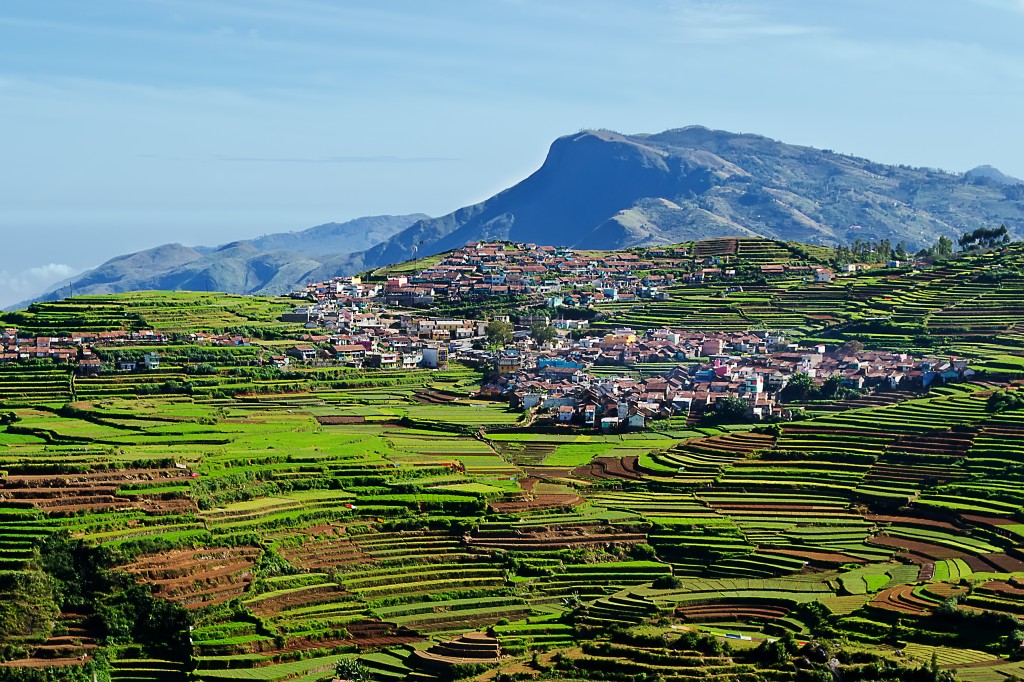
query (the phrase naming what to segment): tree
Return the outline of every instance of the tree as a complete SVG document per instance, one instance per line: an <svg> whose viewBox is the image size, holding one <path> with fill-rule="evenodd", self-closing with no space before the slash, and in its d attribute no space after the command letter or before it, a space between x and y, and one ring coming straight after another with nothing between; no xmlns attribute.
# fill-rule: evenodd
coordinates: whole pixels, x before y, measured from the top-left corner
<svg viewBox="0 0 1024 682"><path fill-rule="evenodd" d="M723 396L716 400L714 406L714 412L710 415L711 421L734 422L747 421L749 413L749 405L747 401L741 398L733 396Z"/></svg>
<svg viewBox="0 0 1024 682"><path fill-rule="evenodd" d="M766 639L755 649L755 653L761 661L770 666L785 666L800 648L792 632L787 632L784 636L776 640L770 640Z"/></svg>
<svg viewBox="0 0 1024 682"><path fill-rule="evenodd" d="M942 235L938 240L929 250L928 254L932 259L937 261L944 260L951 258L953 254L953 242L948 236Z"/></svg>
<svg viewBox="0 0 1024 682"><path fill-rule="evenodd" d="M335 673L338 678L352 682L366 682L374 679L370 671L358 661L353 659L343 659L336 664Z"/></svg>
<svg viewBox="0 0 1024 682"><path fill-rule="evenodd" d="M816 389L815 383L812 377L805 373L799 372L791 375L788 382L782 391L782 395L785 400L799 400L806 399L814 393Z"/></svg>
<svg viewBox="0 0 1024 682"><path fill-rule="evenodd" d="M495 346L505 346L512 342L513 336L513 326L505 321L495 320L488 323L485 327L485 334L490 345Z"/></svg>
<svg viewBox="0 0 1024 682"><path fill-rule="evenodd" d="M557 336L557 331L552 327L543 323L538 321L531 324L530 329L530 336L540 345L544 345L554 340Z"/></svg>
<svg viewBox="0 0 1024 682"><path fill-rule="evenodd" d="M829 398L833 398L838 395L842 387L843 378L841 374L835 373L826 378L819 392L822 397Z"/></svg>
<svg viewBox="0 0 1024 682"><path fill-rule="evenodd" d="M976 248L992 248L1004 245L1010 241L1009 233L1005 225L1002 225L998 228L992 229L980 228L964 234L959 238L958 243L963 250L970 250Z"/></svg>
<svg viewBox="0 0 1024 682"><path fill-rule="evenodd" d="M986 401L986 410L991 413L998 413L1007 410L1018 409L1024 407L1024 391L1018 390L1003 390L992 393Z"/></svg>

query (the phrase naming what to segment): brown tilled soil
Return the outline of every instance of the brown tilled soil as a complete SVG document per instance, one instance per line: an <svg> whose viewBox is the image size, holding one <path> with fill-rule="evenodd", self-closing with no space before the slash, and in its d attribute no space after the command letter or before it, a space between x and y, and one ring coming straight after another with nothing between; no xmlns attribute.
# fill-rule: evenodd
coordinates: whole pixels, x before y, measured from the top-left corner
<svg viewBox="0 0 1024 682"><path fill-rule="evenodd" d="M603 457L597 457L590 464L577 467L572 472L574 476L585 478L608 479L621 479L638 480L642 478L636 467L638 456L628 456L623 458Z"/></svg>
<svg viewBox="0 0 1024 682"><path fill-rule="evenodd" d="M122 510L140 509L152 514L178 513L195 509L194 503L188 499L169 499L163 494L123 496L117 495L117 489L123 485L151 483L161 485L189 481L192 477L187 471L175 468L156 468L152 469L128 469L86 473L65 473L41 475L13 475L0 479L0 501L8 501L26 504L53 514L70 514L85 511Z"/></svg>
<svg viewBox="0 0 1024 682"><path fill-rule="evenodd" d="M424 637L409 629L375 619L368 619L347 624L345 628L349 633L348 639L312 639L305 637L290 638L283 648L265 650L260 652L269 657L282 654L319 649L333 649L338 647L355 646L362 650L376 649L424 641Z"/></svg>
<svg viewBox="0 0 1024 682"><path fill-rule="evenodd" d="M422 389L416 391L412 397L417 403L428 405L442 405L451 403L456 396L449 395L430 389Z"/></svg>
<svg viewBox="0 0 1024 682"><path fill-rule="evenodd" d="M826 567L837 566L850 563L862 564L867 563L864 559L841 553L809 550L787 549L759 549L761 553L775 554L790 557L807 561L812 564Z"/></svg>
<svg viewBox="0 0 1024 682"><path fill-rule="evenodd" d="M1001 596L1007 597L1019 600L1024 600L1024 587L1010 582L997 580L984 583L979 589L995 593Z"/></svg>
<svg viewBox="0 0 1024 682"><path fill-rule="evenodd" d="M897 524L917 527L932 528L955 532L961 532L960 528L946 521L912 516L874 515L866 515L865 520L874 523Z"/></svg>
<svg viewBox="0 0 1024 682"><path fill-rule="evenodd" d="M307 570L317 570L339 566L365 562L370 560L345 533L344 526L322 525L305 529L302 533L305 537L301 545L287 547L281 550L283 556L293 564Z"/></svg>
<svg viewBox="0 0 1024 682"><path fill-rule="evenodd" d="M29 658L0 663L0 666L13 667L25 667L74 666L84 664L97 648L96 634L89 625L89 615L77 613L62 613L57 624L60 633L52 636L42 644L32 648Z"/></svg>
<svg viewBox="0 0 1024 682"><path fill-rule="evenodd" d="M935 605L913 594L914 585L901 585L881 591L869 603L874 607L886 610L913 615L926 615L931 613Z"/></svg>
<svg viewBox="0 0 1024 682"><path fill-rule="evenodd" d="M1014 566L1020 566L1021 562L1002 554L982 554L984 555L974 556L966 555L962 557L965 563L975 572L992 572L1001 573ZM1005 561L1007 568L1003 568L1000 564ZM1019 567L1012 570L1021 570Z"/></svg>
<svg viewBox="0 0 1024 682"><path fill-rule="evenodd" d="M750 605L734 603L718 603L677 607L674 612L675 616L691 622L737 620L741 621L756 620L762 621L773 620L786 616L789 611L788 607L769 605Z"/></svg>
<svg viewBox="0 0 1024 682"><path fill-rule="evenodd" d="M83 666L88 660L88 655L86 654L81 656L73 658L31 658L0 662L0 667L23 668L37 668Z"/></svg>
<svg viewBox="0 0 1024 682"><path fill-rule="evenodd" d="M151 585L155 595L175 601L190 609L220 603L243 594L252 580L252 572L260 550L254 547L236 547L232 548L214 548L203 550L174 550L142 558L121 568L139 577Z"/></svg>
<svg viewBox="0 0 1024 682"><path fill-rule="evenodd" d="M470 535L465 537L466 544L473 547L483 547L495 549L524 550L555 550L567 548L599 545L632 544L646 542L647 538L644 533L602 532L602 527L578 526L572 527L541 529L525 531L520 530L497 533L489 533L484 536L477 537Z"/></svg>
<svg viewBox="0 0 1024 682"><path fill-rule="evenodd" d="M922 455L965 456L973 443L974 434L970 432L939 431L926 434L899 436L889 449L893 451L905 452Z"/></svg>
<svg viewBox="0 0 1024 682"><path fill-rule="evenodd" d="M566 507L575 507L586 501L578 495L566 494L539 494L529 499L491 503L491 508L498 513L520 513L532 510L555 509Z"/></svg>
<svg viewBox="0 0 1024 682"><path fill-rule="evenodd" d="M949 559L963 557L963 553L934 544L881 535L877 535L867 539L868 544L906 550L911 555L915 555L930 560Z"/></svg>
<svg viewBox="0 0 1024 682"><path fill-rule="evenodd" d="M330 584L313 586L296 592L285 593L279 596L274 596L251 603L251 610L255 615L263 617L271 616L283 610L321 604L333 601L346 594L343 588Z"/></svg>

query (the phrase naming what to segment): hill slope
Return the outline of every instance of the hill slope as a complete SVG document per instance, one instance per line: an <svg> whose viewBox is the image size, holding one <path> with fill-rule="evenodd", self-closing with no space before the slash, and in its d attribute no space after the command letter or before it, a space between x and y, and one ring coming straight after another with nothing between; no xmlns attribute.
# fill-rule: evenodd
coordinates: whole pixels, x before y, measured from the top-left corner
<svg viewBox="0 0 1024 682"><path fill-rule="evenodd" d="M430 218L425 214L413 214L402 216L375 216L358 218L344 223L328 223L297 232L270 234L244 242L261 251L290 251L315 257L321 257L325 254L362 251L382 242L417 221Z"/></svg>
<svg viewBox="0 0 1024 682"><path fill-rule="evenodd" d="M360 218L343 223L328 223L297 232L272 234L215 247L187 247L180 244L169 244L114 258L72 279L61 282L48 293L35 300L50 300L73 292L77 294L101 294L140 290L211 290L245 294L285 292L334 254L364 250L394 235L417 221L427 218L424 213L401 216L376 216Z"/></svg>

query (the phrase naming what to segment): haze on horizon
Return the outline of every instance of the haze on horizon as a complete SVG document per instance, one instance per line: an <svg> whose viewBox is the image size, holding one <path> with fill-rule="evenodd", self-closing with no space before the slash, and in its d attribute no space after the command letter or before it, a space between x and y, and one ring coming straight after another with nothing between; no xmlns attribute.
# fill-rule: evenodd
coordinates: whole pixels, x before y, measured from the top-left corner
<svg viewBox="0 0 1024 682"><path fill-rule="evenodd" d="M168 242L208 245L374 214L423 212L439 216L502 190L538 168L552 139L588 126L650 133L691 124L762 135L893 163L932 166L960 172L983 163L1024 178L1018 119L1024 100L1024 0L840 0L823 4L806 0L664 0L657 2L498 0L486 3L334 2L315 0L46 0L0 8L0 138L8 164L0 188L0 308L41 292L46 286L114 256Z"/></svg>

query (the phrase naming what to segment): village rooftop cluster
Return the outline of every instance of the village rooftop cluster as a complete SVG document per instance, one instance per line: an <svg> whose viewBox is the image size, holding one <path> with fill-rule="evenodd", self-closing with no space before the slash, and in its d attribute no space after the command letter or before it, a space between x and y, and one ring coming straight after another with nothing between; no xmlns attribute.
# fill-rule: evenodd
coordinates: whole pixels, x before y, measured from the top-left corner
<svg viewBox="0 0 1024 682"><path fill-rule="evenodd" d="M18 329L9 327L0 331L0 363L9 364L48 360L57 363L74 365L80 375L98 374L102 368L102 360L93 348L127 345L134 346L164 344L168 342L167 335L150 330L128 331L76 332L59 336L27 336L19 333ZM160 357L155 353L146 353L119 361L117 369L132 370L137 368L158 369Z"/></svg>
<svg viewBox="0 0 1024 682"><path fill-rule="evenodd" d="M605 301L629 301L638 298L668 299L662 288L680 283L673 273L638 275L641 271L685 269L691 265L683 249L650 249L643 256L630 252L587 253L577 252L570 248L521 243L469 243L449 253L439 262L425 267L413 275L392 275L382 284L368 284L352 278L337 279L310 285L292 295L316 300L347 299L357 303L369 300L404 307L429 306L437 300L460 302L507 296L544 296L549 306L586 306ZM561 296L561 292L581 290L580 294Z"/></svg>
<svg viewBox="0 0 1024 682"><path fill-rule="evenodd" d="M374 304L408 308L428 307L438 302L457 304L504 297L526 298L551 308L589 308L597 304L613 302L627 303L640 300L669 300L671 295L666 288L689 284L701 284L711 280L732 281L739 274L735 253L699 254L682 247L655 247L632 251L598 252L578 251L565 247L543 246L530 243L474 242L451 252L435 263L425 262L423 267L411 274L390 274L381 282L364 281L358 277L337 278L310 284L292 293L293 298L312 301L311 315L315 314L317 304L332 302L345 306L364 307ZM811 283L829 283L836 275L829 267L795 264L760 263L752 273L765 278L800 277ZM883 264L850 264L842 267L843 276L879 267L902 267L902 262L894 261Z"/></svg>
<svg viewBox="0 0 1024 682"><path fill-rule="evenodd" d="M963 359L914 358L907 354L847 349L841 346L830 350L820 343L806 349L772 332L726 333L694 333L661 328L640 335L627 328L545 349L507 349L496 357L497 376L483 388L482 393L506 397L513 407L548 412L556 422L599 426L603 429L645 428L652 420L685 414L697 419L712 412L722 398L742 399L749 419L787 419L792 417L780 396L796 375L806 375L814 387L823 387L829 380L846 389L925 389L932 385L963 380L976 374ZM675 367L658 376L642 379L626 376L625 369L639 363L677 363ZM624 376L608 376L607 366L623 366ZM600 375L590 369L604 366Z"/></svg>

